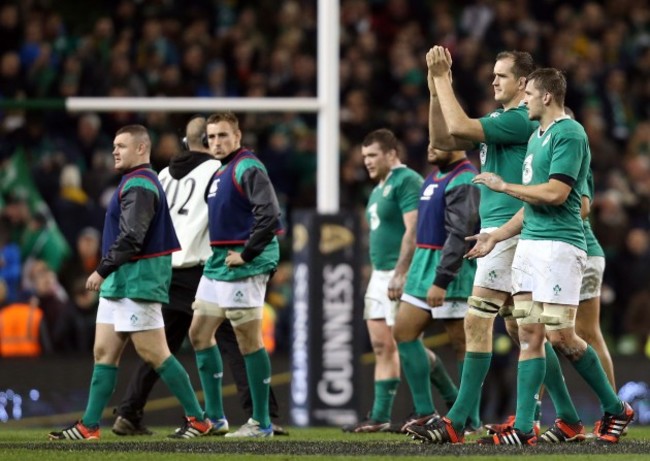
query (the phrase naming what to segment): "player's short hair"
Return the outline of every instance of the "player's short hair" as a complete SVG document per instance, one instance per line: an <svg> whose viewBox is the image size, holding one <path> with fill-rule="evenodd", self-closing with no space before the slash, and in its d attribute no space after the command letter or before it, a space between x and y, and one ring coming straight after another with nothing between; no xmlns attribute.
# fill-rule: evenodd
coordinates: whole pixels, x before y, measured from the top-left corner
<svg viewBox="0 0 650 461"><path fill-rule="evenodd" d="M567 86L566 78L560 70L553 68L543 68L533 71L527 78L528 81L534 81L533 85L537 89L541 91L550 93L553 97L558 105L563 106L564 104Z"/></svg>
<svg viewBox="0 0 650 461"><path fill-rule="evenodd" d="M117 130L116 136L120 134L127 133L134 137L136 140L136 142L144 143L149 150L151 147L151 139L148 130L142 125L136 124L124 126Z"/></svg>
<svg viewBox="0 0 650 461"><path fill-rule="evenodd" d="M375 143L379 144L383 152L387 152L394 149L395 151L399 153L399 148L400 144L397 138L394 133L390 130L385 128L381 128L371 132L366 135L362 143L362 147L367 147Z"/></svg>
<svg viewBox="0 0 650 461"><path fill-rule="evenodd" d="M529 52L513 50L511 51L504 51L497 54L496 61L509 58L513 61L512 71L516 78L526 77L535 70L535 66L533 58Z"/></svg>
<svg viewBox="0 0 650 461"><path fill-rule="evenodd" d="M212 124L216 124L220 122L226 122L230 124L234 131L239 131L239 121L237 117L233 112L227 111L228 112L217 113L210 115L206 121L206 125Z"/></svg>

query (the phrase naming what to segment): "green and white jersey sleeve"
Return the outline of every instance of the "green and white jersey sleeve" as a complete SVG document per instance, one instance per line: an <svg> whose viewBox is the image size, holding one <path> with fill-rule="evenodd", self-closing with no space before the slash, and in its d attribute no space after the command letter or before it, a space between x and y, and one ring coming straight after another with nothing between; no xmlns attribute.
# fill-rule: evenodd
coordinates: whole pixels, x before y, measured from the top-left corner
<svg viewBox="0 0 650 461"><path fill-rule="evenodd" d="M535 185L549 182L551 175L562 175L575 180L566 202L558 206L524 204L524 220L521 239L562 241L587 251L584 230L584 225L580 214L582 193L584 189L590 162L590 153L586 133L580 124L568 118L561 118L552 123L543 134L539 129L531 137L528 146L528 152L524 161L522 179L523 185Z"/></svg>
<svg viewBox="0 0 650 461"><path fill-rule="evenodd" d="M402 240L405 230L403 215L418 208L421 187L423 183L423 179L418 173L402 164L391 171L383 183L376 186L371 193L366 209L366 217L369 227L369 245L370 259L374 269L379 270L390 270L394 269L399 256Z"/></svg>
<svg viewBox="0 0 650 461"><path fill-rule="evenodd" d="M595 235L591 226L589 215L583 221L585 237L587 246L587 256L598 256L605 257L604 250L603 250ZM586 183L582 195L588 197L590 204L593 200L594 190L594 182L591 168L589 168Z"/></svg>
<svg viewBox="0 0 650 461"><path fill-rule="evenodd" d="M508 183L521 184L521 170L526 152L526 146L531 135L538 126L538 122L529 120L527 106L521 105L516 108L505 111L501 108L479 119L484 131L486 142L480 144L480 156L481 172L492 172L498 174ZM480 184L481 198L479 212L483 228L500 226L506 222L521 208L522 204L518 199L505 194L495 192Z"/></svg>

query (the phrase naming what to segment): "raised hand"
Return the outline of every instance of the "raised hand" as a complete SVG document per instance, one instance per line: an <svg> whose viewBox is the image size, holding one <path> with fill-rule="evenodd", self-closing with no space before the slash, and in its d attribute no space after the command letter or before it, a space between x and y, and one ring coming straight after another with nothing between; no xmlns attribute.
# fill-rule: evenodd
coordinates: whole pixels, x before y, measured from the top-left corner
<svg viewBox="0 0 650 461"><path fill-rule="evenodd" d="M441 46L435 45L427 54L427 64L429 73L434 77L442 76L450 72L452 62L451 61L451 56L448 50Z"/></svg>

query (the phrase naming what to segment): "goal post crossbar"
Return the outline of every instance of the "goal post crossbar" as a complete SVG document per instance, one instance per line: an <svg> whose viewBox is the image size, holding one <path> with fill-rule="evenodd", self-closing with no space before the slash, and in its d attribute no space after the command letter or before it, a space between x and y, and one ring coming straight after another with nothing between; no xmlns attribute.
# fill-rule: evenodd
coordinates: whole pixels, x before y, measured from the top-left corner
<svg viewBox="0 0 650 461"><path fill-rule="evenodd" d="M200 97L156 97L152 98L130 97L70 97L65 100L65 109L70 112L82 112L86 111L101 112L127 111L132 112L154 112L158 111L187 113L192 112L216 112L228 110L235 112L292 112L317 113L322 108L318 98L248 98L244 97L224 98Z"/></svg>

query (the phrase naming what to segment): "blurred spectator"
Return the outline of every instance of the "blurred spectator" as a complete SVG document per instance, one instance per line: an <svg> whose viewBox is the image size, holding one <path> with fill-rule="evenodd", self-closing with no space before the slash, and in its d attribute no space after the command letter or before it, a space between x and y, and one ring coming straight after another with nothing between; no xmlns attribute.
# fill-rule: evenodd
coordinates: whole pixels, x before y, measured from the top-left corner
<svg viewBox="0 0 650 461"><path fill-rule="evenodd" d="M620 167L623 153L620 149L607 135L606 126L605 121L599 108L595 107L591 107L583 111L583 126L587 134L591 148L591 167L594 173L595 180L600 184L604 184L604 178L610 173Z"/></svg>
<svg viewBox="0 0 650 461"><path fill-rule="evenodd" d="M48 224L48 216L46 211L30 211L29 206L25 198L11 196L4 211L12 227L13 235L12 240L19 244L23 262L32 259L41 259L46 262L49 267L56 272L60 269L64 261L68 258L70 251L65 239L57 232L53 231Z"/></svg>
<svg viewBox="0 0 650 461"><path fill-rule="evenodd" d="M85 289L86 278L77 278L70 292L72 304L75 310L74 317L74 325L75 345L76 351L92 351L94 343L98 302L99 302L97 293Z"/></svg>
<svg viewBox="0 0 650 461"><path fill-rule="evenodd" d="M316 63L314 57L306 54L301 54L294 59L292 66L292 77L287 80L280 88L278 96L311 97L316 97Z"/></svg>
<svg viewBox="0 0 650 461"><path fill-rule="evenodd" d="M62 168L60 179L60 191L54 202L52 210L53 215L56 220L63 235L72 249L75 245L80 231L85 227L91 226L100 227L102 222L95 204L91 201L86 193L82 188L81 175L78 167L72 164L68 164Z"/></svg>
<svg viewBox="0 0 650 461"><path fill-rule="evenodd" d="M75 328L75 314L68 295L58 281L56 273L48 267L44 261L35 260L30 264L26 266L27 286L31 288L32 297L29 304L38 306L42 311L54 352L73 352L77 350Z"/></svg>
<svg viewBox="0 0 650 461"><path fill-rule="evenodd" d="M159 172L169 164L170 159L181 151L181 144L178 135L174 132L164 132L159 138L153 149L151 159L153 168Z"/></svg>
<svg viewBox="0 0 650 461"><path fill-rule="evenodd" d="M611 70L606 74L601 96L603 107L603 111L607 125L608 133L622 148L629 138L634 121L633 112L631 105L631 101L626 91L626 74L621 68L616 68Z"/></svg>
<svg viewBox="0 0 650 461"><path fill-rule="evenodd" d="M85 351L92 350L94 342L96 312L98 304L98 293L86 290L85 286L87 278L96 268L101 257L101 233L93 227L87 227L82 229L77 238L74 254L60 272L60 279L63 289L69 294L74 313L70 317L73 324L75 343L78 350Z"/></svg>
<svg viewBox="0 0 650 461"><path fill-rule="evenodd" d="M4 282L0 278L0 357L8 358L13 357L39 357L43 351L50 352L51 348L47 334L42 310L35 305L21 302L15 302L4 305L6 290Z"/></svg>
<svg viewBox="0 0 650 461"><path fill-rule="evenodd" d="M20 59L18 54L12 51L8 51L0 56L0 96L4 98L15 98L24 97L22 76L21 71Z"/></svg>
<svg viewBox="0 0 650 461"><path fill-rule="evenodd" d="M631 157L640 156L644 156L650 159L650 119L646 119L638 123L627 146L627 156Z"/></svg>
<svg viewBox="0 0 650 461"><path fill-rule="evenodd" d="M342 143L358 143L362 141L365 134L378 127L378 122L374 120L375 115L373 115L367 93L362 89L354 89L348 93L341 108L340 118L341 120L341 135L343 136Z"/></svg>
<svg viewBox="0 0 650 461"><path fill-rule="evenodd" d="M490 23L492 22L495 13L489 4L488 0L478 0L463 8L460 20L460 27L461 31L478 41L482 40Z"/></svg>
<svg viewBox="0 0 650 461"><path fill-rule="evenodd" d="M615 257L623 246L625 241L629 226L629 220L623 205L623 194L615 190L608 190L607 192L596 197L593 204L593 215L595 219L593 225L594 231L606 254L606 256Z"/></svg>
<svg viewBox="0 0 650 461"><path fill-rule="evenodd" d="M119 183L119 177L114 167L114 159L111 153L111 151L106 151L98 150L93 153L90 169L85 173L82 179L82 186L92 200L104 209L106 208L102 198L106 195L110 196L113 190Z"/></svg>
<svg viewBox="0 0 650 461"><path fill-rule="evenodd" d="M21 286L21 274L22 268L20 250L19 246L10 240L10 225L8 220L3 215L0 219L0 280L3 284L3 292L2 301L9 303L16 302L19 298Z"/></svg>
<svg viewBox="0 0 650 461"><path fill-rule="evenodd" d="M647 319L646 315L640 311L648 311L648 281L650 281L650 236L647 229L637 228L632 228L626 236L624 249L618 257L614 259L611 269L611 277L615 284L614 288L616 292L616 308L613 313L615 316L610 325L612 335L618 339L625 332L624 328L632 324L631 319ZM642 322L633 331L638 334L644 329L648 327L648 322Z"/></svg>
<svg viewBox="0 0 650 461"><path fill-rule="evenodd" d="M101 118L96 113L84 113L78 119L76 125L76 136L72 137L74 143L71 148L70 160L76 161L83 172L85 172L92 168L93 158L97 152L104 152L108 153L112 150L111 141L108 137L102 130Z"/></svg>
<svg viewBox="0 0 650 461"><path fill-rule="evenodd" d="M226 68L221 60L216 60L211 62L207 66L207 81L198 85L197 86L196 96L203 97L221 97L234 96L237 94L228 87Z"/></svg>
<svg viewBox="0 0 650 461"><path fill-rule="evenodd" d="M13 51L18 50L21 44L23 33L23 24L20 20L20 15L18 5L14 3L6 2L0 8L0 55L2 55L9 51Z"/></svg>
<svg viewBox="0 0 650 461"><path fill-rule="evenodd" d="M72 293L77 282L82 279L85 282L88 277L97 267L101 258L101 233L96 228L90 227L86 227L79 232L74 246L75 250L72 257L67 261L60 272L60 276L61 284L68 293Z"/></svg>
<svg viewBox="0 0 650 461"><path fill-rule="evenodd" d="M145 85L139 75L133 71L131 62L126 54L120 53L112 56L108 74L105 77L105 88L101 93L106 93L110 87L121 87L126 89L128 96L135 97L140 97L148 95Z"/></svg>
<svg viewBox="0 0 650 461"><path fill-rule="evenodd" d="M288 197L294 194L293 185L292 171L289 163L293 155L293 150L286 132L279 130L274 130L269 136L265 147L257 152L258 156L266 167L271 181L274 186L281 207L284 215L287 205Z"/></svg>

